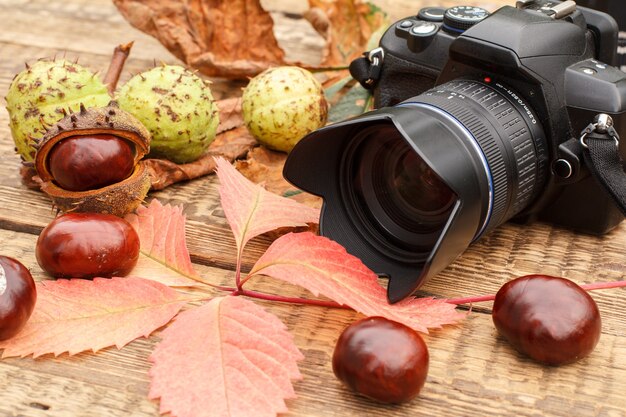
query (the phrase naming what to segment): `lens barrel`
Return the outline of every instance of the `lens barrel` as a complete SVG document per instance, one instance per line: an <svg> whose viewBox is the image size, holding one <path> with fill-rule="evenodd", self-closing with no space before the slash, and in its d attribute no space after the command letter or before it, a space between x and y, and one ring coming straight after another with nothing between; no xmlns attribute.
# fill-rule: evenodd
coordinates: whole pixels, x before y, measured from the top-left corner
<svg viewBox="0 0 626 417"><path fill-rule="evenodd" d="M320 225L320 233L337 241L376 272L389 277L388 297L391 302L399 301L412 293L428 278L446 267L474 241L484 234L522 211L540 194L548 174L548 158L545 135L534 112L516 92L499 83L490 84L476 80L457 79L441 85L391 108L383 108L311 133L294 148L285 164L284 175L293 184L324 199Z"/></svg>
<svg viewBox="0 0 626 417"><path fill-rule="evenodd" d="M534 112L520 97L516 92L498 83L493 85L471 80L454 80L430 90L423 94L402 104L406 106L417 105L430 105L447 113L467 129L475 140L488 166L492 183L493 197L492 208L481 229L477 233L474 240L518 214L534 200L543 188L547 175L548 154L545 135Z"/></svg>

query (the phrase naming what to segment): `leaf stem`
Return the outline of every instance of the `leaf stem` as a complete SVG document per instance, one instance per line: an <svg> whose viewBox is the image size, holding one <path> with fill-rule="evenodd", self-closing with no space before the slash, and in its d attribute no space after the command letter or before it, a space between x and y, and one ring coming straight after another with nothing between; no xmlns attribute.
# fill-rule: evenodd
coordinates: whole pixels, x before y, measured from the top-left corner
<svg viewBox="0 0 626 417"><path fill-rule="evenodd" d="M626 281L617 281L613 282L601 282L581 285L581 287L587 291L590 291L603 289L622 288L626 287Z"/></svg>
<svg viewBox="0 0 626 417"><path fill-rule="evenodd" d="M140 253L153 261L158 263L180 275L184 277L197 282L222 291L224 287L212 283L198 275L191 275L184 272L169 265L163 261L160 260L153 257L148 253L144 251L140 251Z"/></svg>
<svg viewBox="0 0 626 417"><path fill-rule="evenodd" d="M478 302L493 301L495 298L495 294L490 294L492 295L477 296L448 299L445 301L450 304L456 304L456 305L476 303Z"/></svg>
<svg viewBox="0 0 626 417"><path fill-rule="evenodd" d="M278 295L263 293L245 289L241 287L250 276L248 276L243 280L241 282L241 286L236 288L223 286L214 286L216 289L227 292L231 292L231 295L236 296L246 296L252 298L270 301L281 302L295 304L312 305L332 308L351 309L350 307L331 301L318 300L295 297L287 297Z"/></svg>
<svg viewBox="0 0 626 417"><path fill-rule="evenodd" d="M587 291L606 289L619 288L626 287L626 281L616 281L614 282L600 282L598 283L584 284L580 286ZM495 298L495 294L490 294L492 295L476 296L471 297L455 298L446 300L447 303L452 304L460 305L461 304L466 304L489 301L493 301Z"/></svg>
<svg viewBox="0 0 626 417"><path fill-rule="evenodd" d="M349 69L349 66L334 66L322 67L318 67L306 66L306 65L302 67L313 73L323 72L336 71L341 71Z"/></svg>
<svg viewBox="0 0 626 417"><path fill-rule="evenodd" d="M232 293L237 291L237 288L224 286L214 286L215 289L226 292L230 292Z"/></svg>
<svg viewBox="0 0 626 417"><path fill-rule="evenodd" d="M232 296L239 296L241 295L253 298L270 301L289 303L294 304L311 305L325 307L347 309L351 309L350 307L331 301L318 300L293 297L287 297L276 295L263 293L244 289L240 289L233 291Z"/></svg>
<svg viewBox="0 0 626 417"><path fill-rule="evenodd" d="M190 279L200 283L216 289L220 289L222 288L218 285L212 283L199 276L196 276L184 274L180 274Z"/></svg>
<svg viewBox="0 0 626 417"><path fill-rule="evenodd" d="M123 68L126 60L128 57L134 42L131 42L126 44L122 44L115 47L109 67L103 81L107 88L110 95L113 96Z"/></svg>
<svg viewBox="0 0 626 417"><path fill-rule="evenodd" d="M243 247L239 252L237 258L236 268L235 275L235 279L237 290L242 290L243 285L247 279L241 280L241 275L242 257Z"/></svg>
<svg viewBox="0 0 626 417"><path fill-rule="evenodd" d="M241 290L242 289L244 284L250 279L252 275L248 274L247 276L240 281L240 285L237 287Z"/></svg>

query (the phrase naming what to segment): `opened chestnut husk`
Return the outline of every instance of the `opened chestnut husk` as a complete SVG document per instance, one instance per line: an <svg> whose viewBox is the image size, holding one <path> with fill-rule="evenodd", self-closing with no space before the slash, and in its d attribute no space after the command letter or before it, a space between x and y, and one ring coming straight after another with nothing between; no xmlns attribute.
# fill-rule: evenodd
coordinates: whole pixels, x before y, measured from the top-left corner
<svg viewBox="0 0 626 417"><path fill-rule="evenodd" d="M107 107L86 109L83 105L78 113L70 113L57 123L49 128L44 136L36 146L35 168L41 183L41 189L50 197L57 208L64 212L92 212L105 213L121 216L136 209L146 196L151 184L148 171L141 159L149 152L151 136L147 129L131 114L120 109L115 101L111 101Z"/></svg>

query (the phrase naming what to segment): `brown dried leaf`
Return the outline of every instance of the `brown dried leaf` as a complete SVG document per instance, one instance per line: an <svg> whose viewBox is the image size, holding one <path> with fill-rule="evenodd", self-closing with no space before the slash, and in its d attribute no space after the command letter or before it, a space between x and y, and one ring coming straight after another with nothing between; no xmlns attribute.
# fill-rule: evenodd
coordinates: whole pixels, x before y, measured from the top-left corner
<svg viewBox="0 0 626 417"><path fill-rule="evenodd" d="M313 7L308 10L304 12L303 16L311 25L324 39L328 39L330 33L330 29L331 23L328 17L325 12L321 8Z"/></svg>
<svg viewBox="0 0 626 417"><path fill-rule="evenodd" d="M234 129L229 130L217 136L215 140L208 149L208 155L215 157L221 156L230 161L244 157L251 149L258 145L257 141L248 131L245 126L241 126Z"/></svg>
<svg viewBox="0 0 626 417"><path fill-rule="evenodd" d="M221 156L231 162L246 155L258 142L250 135L244 125L241 109L241 97L226 98L217 102L220 115L220 123L217 130L217 136L214 142L210 145L206 154L196 161L185 164L179 164L163 159L144 159L152 180L152 190L160 190L174 183L188 180L213 173L216 167L213 156Z"/></svg>
<svg viewBox="0 0 626 417"><path fill-rule="evenodd" d="M152 190L160 190L174 183L188 180L214 173L216 166L214 159L215 156L221 156L231 162L246 155L257 143L255 139L248 133L247 129L243 126L226 131L218 135L215 140L210 146L207 153L199 159L193 162L185 164L177 164L168 160L162 159L145 159L144 161L150 173L152 182Z"/></svg>
<svg viewBox="0 0 626 417"><path fill-rule="evenodd" d="M284 196L314 208L320 208L322 204L322 199L316 196L302 192L285 180L282 175L283 167L287 157L287 154L269 150L263 147L257 147L250 151L246 160L241 160L236 162L236 169L251 181L258 184L263 184L268 191L279 195Z"/></svg>
<svg viewBox="0 0 626 417"><path fill-rule="evenodd" d="M328 41L322 66L338 66L347 65L352 60L360 56L364 51L368 41L374 32L382 26L387 24L385 13L374 5L357 0L309 0L310 11L305 16L322 36Z"/></svg>
<svg viewBox="0 0 626 417"><path fill-rule="evenodd" d="M261 6L259 0L192 0L183 2L176 0L113 0L115 4L122 14L133 26L155 37L171 52L187 64L210 76L218 76L230 78L242 78L255 75L270 66L284 64L284 52L279 46L273 32L273 19Z"/></svg>
<svg viewBox="0 0 626 417"><path fill-rule="evenodd" d="M171 52L190 66L200 70L204 75L231 78L242 78L254 76L268 67L287 64L284 51L280 48L273 30L273 21L269 13L263 9L259 0L193 0L182 2L175 0L112 0L124 17L135 27L155 37ZM327 41L322 67L333 66L344 66L363 52L372 33L382 25L386 24L383 12L375 6L358 0L309 0L310 9L304 16Z"/></svg>
<svg viewBox="0 0 626 417"><path fill-rule="evenodd" d="M233 97L218 101L217 104L219 111L219 119L220 121L217 130L217 134L238 127L243 126L244 124L242 112L242 101L241 97Z"/></svg>

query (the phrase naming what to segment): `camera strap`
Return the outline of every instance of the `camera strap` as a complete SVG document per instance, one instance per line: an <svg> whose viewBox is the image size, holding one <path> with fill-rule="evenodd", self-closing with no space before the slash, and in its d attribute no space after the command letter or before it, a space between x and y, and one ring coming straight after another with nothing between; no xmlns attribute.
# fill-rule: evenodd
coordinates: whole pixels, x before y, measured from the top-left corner
<svg viewBox="0 0 626 417"><path fill-rule="evenodd" d="M380 46L368 52L365 52L362 57L357 58L350 63L349 70L352 77L356 80L366 89L373 89L380 77L384 55L384 51Z"/></svg>
<svg viewBox="0 0 626 417"><path fill-rule="evenodd" d="M619 136L613 126L613 122L610 116L603 114L599 114L593 123L589 124L581 133L580 142L584 149L583 154L585 162L594 178L602 185L612 198L622 213L626 216L626 173L624 170L624 164L620 157L619 150Z"/></svg>

